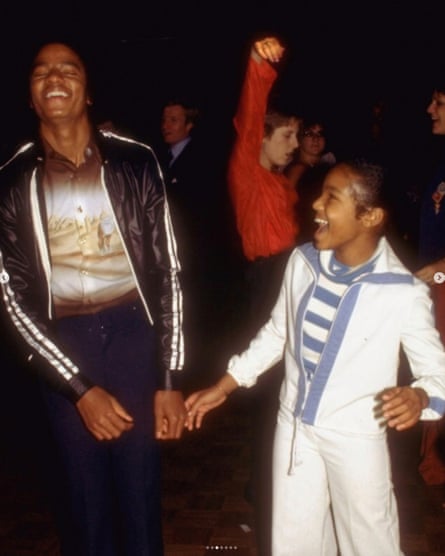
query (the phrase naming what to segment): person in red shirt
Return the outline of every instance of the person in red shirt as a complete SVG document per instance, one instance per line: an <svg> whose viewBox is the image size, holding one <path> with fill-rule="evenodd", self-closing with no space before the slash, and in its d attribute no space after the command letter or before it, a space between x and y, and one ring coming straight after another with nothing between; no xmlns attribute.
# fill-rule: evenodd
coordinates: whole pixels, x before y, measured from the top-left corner
<svg viewBox="0 0 445 556"><path fill-rule="evenodd" d="M296 116L281 113L268 107L268 99L270 91L277 77L277 72L273 64L280 60L284 52L284 48L276 38L267 38L254 43L251 53L237 111L234 120L236 138L229 163L228 173L229 189L235 212L238 231L241 237L244 254L249 261L253 261L260 257L269 257L294 246L298 230L294 210L297 196L283 172L284 168L291 160L294 152L298 146L297 136L299 120Z"/></svg>
<svg viewBox="0 0 445 556"><path fill-rule="evenodd" d="M268 37L253 43L234 121L236 136L228 167L228 186L244 257L247 261L246 282L248 305L248 316L247 337L266 321L276 300L288 257L297 240L299 229L296 213L297 193L284 172L298 146L298 135L300 120L296 115L281 112L270 105L270 92L278 76L276 65L282 58L285 48L276 37ZM252 414L253 432L251 477L246 488L246 498L254 504L259 552L270 543L264 536L268 531L270 496L268 489L270 473L270 448L275 422L277 393L284 369L280 365L261 380L252 396Z"/></svg>
<svg viewBox="0 0 445 556"><path fill-rule="evenodd" d="M270 308L274 304L289 252L295 245L299 230L296 214L297 193L284 172L298 146L298 135L300 120L296 115L280 112L268 104L269 96L278 74L275 66L282 59L285 49L276 37L268 37L253 43L234 123L236 136L228 166L228 183L230 196L234 210L237 229L241 239L243 253L249 264L247 274L250 303L255 316L252 324L255 330L266 319ZM258 314L257 298L261 300L261 315Z"/></svg>

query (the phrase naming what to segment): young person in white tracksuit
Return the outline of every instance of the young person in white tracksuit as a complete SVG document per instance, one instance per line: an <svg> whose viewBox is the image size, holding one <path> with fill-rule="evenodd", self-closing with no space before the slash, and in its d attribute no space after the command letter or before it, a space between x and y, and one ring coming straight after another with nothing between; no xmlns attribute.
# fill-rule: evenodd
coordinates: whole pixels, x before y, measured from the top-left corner
<svg viewBox="0 0 445 556"><path fill-rule="evenodd" d="M189 429L200 428L205 414L225 401L229 394L239 386L252 387L260 375L284 357L286 370L280 394L280 405L274 442L273 481L272 556L315 556L340 554L344 556L393 556L401 554L397 508L393 490L386 434L387 426L403 431L421 420L439 419L445 412L445 352L434 324L428 287L409 272L396 256L384 235L387 212L384 201L382 173L380 167L360 161L336 164L327 174L320 197L313 204L317 226L313 241L296 248L289 259L279 297L268 321L243 353L230 359L226 373L214 386L194 393L186 400ZM414 379L409 386L397 386L400 346L405 351Z"/></svg>

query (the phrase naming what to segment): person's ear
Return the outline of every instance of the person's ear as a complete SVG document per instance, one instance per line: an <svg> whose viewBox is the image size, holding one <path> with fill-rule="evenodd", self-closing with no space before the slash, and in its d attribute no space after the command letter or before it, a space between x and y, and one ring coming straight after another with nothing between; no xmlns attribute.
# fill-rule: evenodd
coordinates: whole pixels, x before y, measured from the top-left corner
<svg viewBox="0 0 445 556"><path fill-rule="evenodd" d="M379 227L383 224L385 220L386 214L383 208L379 207L373 207L375 208L368 209L360 216L364 226L368 228Z"/></svg>

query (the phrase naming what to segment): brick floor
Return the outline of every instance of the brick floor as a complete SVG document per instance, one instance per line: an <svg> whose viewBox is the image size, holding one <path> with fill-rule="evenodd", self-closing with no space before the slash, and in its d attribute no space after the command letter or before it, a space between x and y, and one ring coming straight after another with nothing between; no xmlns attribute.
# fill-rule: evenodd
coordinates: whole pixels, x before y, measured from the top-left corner
<svg viewBox="0 0 445 556"><path fill-rule="evenodd" d="M253 510L244 497L246 483L249 477L250 434L251 430L248 406L248 394L239 390L227 402L208 416L201 431L185 434L180 441L163 444L163 516L165 547L165 556L259 556L255 540ZM57 539L38 463L41 459L45 433L31 380L19 372L9 378L11 384L3 385L0 408L0 556L59 556ZM417 471L421 428L418 426L408 432L390 434L390 445L393 463L395 489L400 511L401 541L406 556L445 556L445 487L425 487ZM211 361L222 346L209 345L207 360ZM212 380L207 373L206 380ZM233 344L229 336L228 343Z"/></svg>
<svg viewBox="0 0 445 556"><path fill-rule="evenodd" d="M236 397L211 415L200 432L185 434L182 441L164 444L163 499L164 532L166 556L200 556L217 555L257 556L252 509L244 498L244 490L249 474L249 420L243 398ZM57 539L54 530L53 523L32 451L34 445L23 435L19 446L2 453L0 475L0 556L59 556ZM394 481L400 512L402 546L407 556L445 555L445 493L443 487L426 487L417 473L417 465L420 427L404 433L391 435L390 440L394 469Z"/></svg>

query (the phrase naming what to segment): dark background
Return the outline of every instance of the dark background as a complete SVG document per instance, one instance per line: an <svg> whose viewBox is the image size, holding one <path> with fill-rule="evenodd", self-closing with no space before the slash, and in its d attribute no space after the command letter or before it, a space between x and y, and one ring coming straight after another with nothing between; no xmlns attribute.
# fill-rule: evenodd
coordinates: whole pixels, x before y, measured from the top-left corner
<svg viewBox="0 0 445 556"><path fill-rule="evenodd" d="M162 103L171 97L185 95L193 98L202 111L202 131L223 162L230 148L232 135L232 120L252 38L271 34L280 36L287 49L275 90L276 98L299 113L314 111L328 123L329 146L339 158L353 152L358 155L367 138L371 106L378 99L384 100L386 131L384 149L395 172L394 196L401 222L400 228L410 247L416 243L410 240L417 228L416 206L406 203L406 192L426 183L426 155L431 145L430 122L425 111L432 92L431 78L445 69L443 0L435 2L377 1L364 0L351 3L314 1L284 2L269 0L264 4L241 0L136 2L132 0L101 2L90 0L27 3L12 0L2 3L0 14L0 163L10 156L17 145L33 134L35 122L28 100L28 69L38 46L43 42L63 40L79 44L87 55L94 92L94 116L97 122L111 120L116 128L151 143L159 141L159 125ZM0 442L5 448L0 459L0 469L24 467L23 476L30 472L38 453L44 454L42 414L27 368L16 365L16 354L5 330L1 330L0 371L3 395L0 399ZM224 292L220 304L228 307L227 329L233 324L233 333L227 334L230 354L238 343L238 324L232 315L243 299L236 286L227 293L221 278L231 284L241 283L240 261L234 228L228 222L226 226L229 249L218 251L225 264L225 272L216 284ZM412 255L405 243L399 251ZM223 359L225 344L217 349Z"/></svg>
<svg viewBox="0 0 445 556"><path fill-rule="evenodd" d="M1 146L5 152L28 134L34 120L27 101L27 72L37 44L52 40L82 41L91 59L91 73L95 87L95 115L98 120L112 120L117 127L148 141L157 139L160 108L163 101L178 94L185 94L194 98L203 111L203 121L215 147L230 137L231 123L247 53L253 37L265 34L278 34L288 47L277 87L277 96L300 112L312 108L320 112L329 124L335 147L340 152L356 142L369 114L369 108L376 98L384 97L397 140L395 149L408 150L429 130L425 108L431 93L430 77L443 63L443 22L441 2L354 2L279 2L272 0L264 4L244 0L161 2L123 0L115 4L82 0L77 2L34 2L30 7L17 2L3 5L0 23L0 54L2 73L0 100Z"/></svg>

